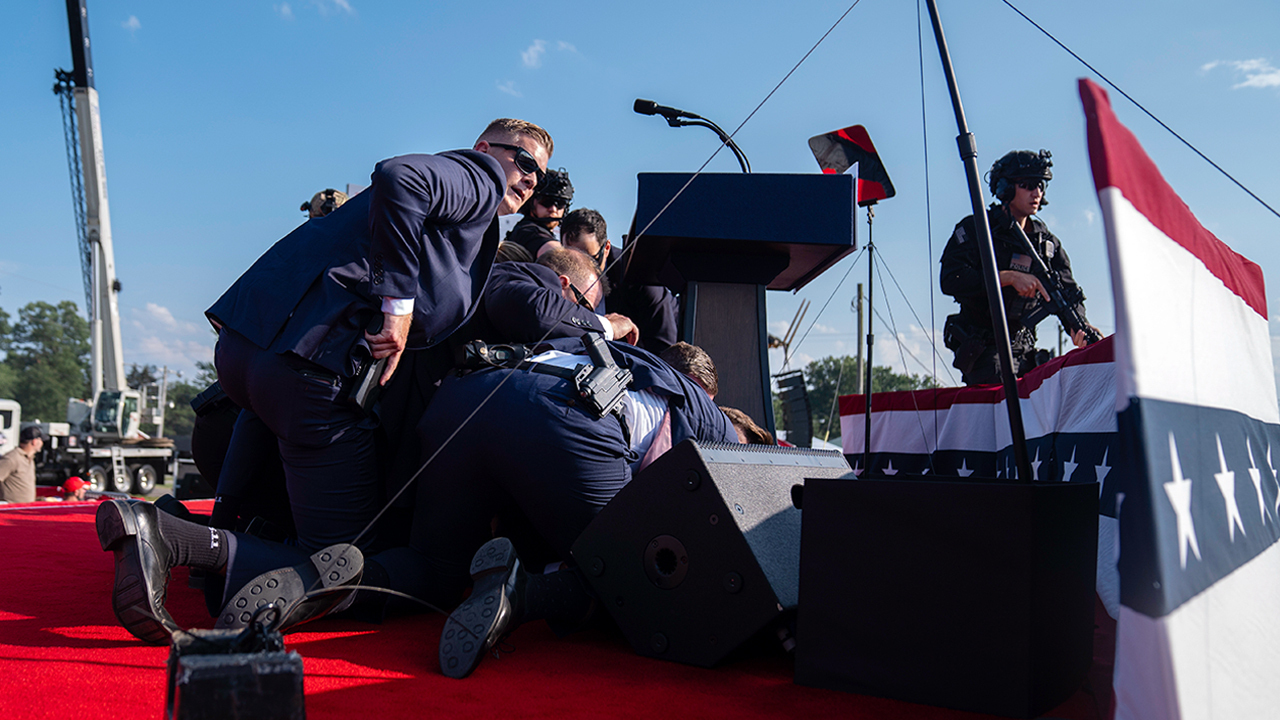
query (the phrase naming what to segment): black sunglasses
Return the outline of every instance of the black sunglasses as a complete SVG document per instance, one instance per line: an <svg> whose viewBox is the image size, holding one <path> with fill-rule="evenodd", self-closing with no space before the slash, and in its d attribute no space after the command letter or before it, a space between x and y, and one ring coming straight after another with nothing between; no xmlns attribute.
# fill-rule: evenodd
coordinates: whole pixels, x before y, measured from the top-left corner
<svg viewBox="0 0 1280 720"><path fill-rule="evenodd" d="M538 197L537 202L547 208L556 208L567 209L570 203L566 200L562 198Z"/></svg>
<svg viewBox="0 0 1280 720"><path fill-rule="evenodd" d="M577 300L577 304L586 309L594 313L595 308L587 299L580 290L577 289L576 286L571 283L568 287L572 290Z"/></svg>
<svg viewBox="0 0 1280 720"><path fill-rule="evenodd" d="M1017 181L1017 186L1025 190L1032 191L1037 190L1044 191L1046 187L1046 182L1042 179L1022 179Z"/></svg>
<svg viewBox="0 0 1280 720"><path fill-rule="evenodd" d="M535 174L539 183L543 181L545 171L539 166L537 161L525 148L512 144L493 142L489 142L488 145L508 149L514 151L514 162L519 170L526 174Z"/></svg>

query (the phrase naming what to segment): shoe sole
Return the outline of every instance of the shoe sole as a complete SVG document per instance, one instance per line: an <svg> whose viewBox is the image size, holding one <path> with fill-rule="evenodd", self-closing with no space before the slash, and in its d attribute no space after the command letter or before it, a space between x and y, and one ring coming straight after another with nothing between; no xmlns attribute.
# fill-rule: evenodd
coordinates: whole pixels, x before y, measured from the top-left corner
<svg viewBox="0 0 1280 720"><path fill-rule="evenodd" d="M293 566L261 574L237 592L225 605L215 626L219 629L244 629L252 621L253 615L259 608L273 602L280 608L285 624L278 628L282 633L300 622L289 624L288 616L294 606L312 589ZM340 544L325 548L313 554L310 560L321 580L318 588L329 588L349 584L363 572L363 555L351 545ZM271 620L270 616L264 616L263 620Z"/></svg>
<svg viewBox="0 0 1280 720"><path fill-rule="evenodd" d="M101 504L96 513L95 524L102 549L115 553L115 574L111 606L119 622L135 637L151 645L169 645L172 641L172 631L165 625L177 626L162 605L158 610L150 603L151 589L140 572L132 572L131 568L141 569L142 565L139 556L138 525L131 513L122 512L121 507L129 507L125 501L111 500Z"/></svg>
<svg viewBox="0 0 1280 720"><path fill-rule="evenodd" d="M461 679L467 677L478 665L484 654L497 642L499 638L489 639L495 624L504 616L506 581L516 559L514 548L508 540L500 539L486 543L476 554L472 562L473 592L446 620L439 647L439 660L442 673L450 678Z"/></svg>

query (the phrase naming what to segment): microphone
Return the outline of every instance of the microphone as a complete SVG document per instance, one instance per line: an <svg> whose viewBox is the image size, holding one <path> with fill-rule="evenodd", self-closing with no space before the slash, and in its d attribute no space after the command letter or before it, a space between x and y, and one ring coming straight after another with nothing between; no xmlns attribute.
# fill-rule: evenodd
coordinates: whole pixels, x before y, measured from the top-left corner
<svg viewBox="0 0 1280 720"><path fill-rule="evenodd" d="M660 105L651 100L641 99L636 99L633 108L634 112L644 115L661 115L670 120L681 118L700 119L702 118L698 115L674 108Z"/></svg>

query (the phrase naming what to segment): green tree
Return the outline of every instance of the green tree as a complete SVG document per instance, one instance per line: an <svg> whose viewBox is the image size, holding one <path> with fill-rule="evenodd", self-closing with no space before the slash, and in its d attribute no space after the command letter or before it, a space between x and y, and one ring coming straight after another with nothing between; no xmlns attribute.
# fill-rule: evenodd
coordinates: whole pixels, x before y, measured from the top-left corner
<svg viewBox="0 0 1280 720"><path fill-rule="evenodd" d="M168 402L171 407L166 408L166 414L165 435L171 437L190 435L194 427L195 415L190 405L190 401L208 385L195 384L179 381L170 384L167 393Z"/></svg>
<svg viewBox="0 0 1280 720"><path fill-rule="evenodd" d="M65 419L68 398L88 396L89 388L88 376L89 360L89 326L72 301L64 301L56 305L43 302L30 303L19 310L17 322L10 324L7 313L0 320L0 330L5 330L2 349L6 354L3 365L7 372L0 375L0 383L8 381L11 385L9 396L22 404L24 419L58 421Z"/></svg>
<svg viewBox="0 0 1280 720"><path fill-rule="evenodd" d="M0 398L13 399L16 385L16 376L12 369L6 363L0 362ZM0 353L6 353L11 339L12 327L9 314L0 307Z"/></svg>
<svg viewBox="0 0 1280 720"><path fill-rule="evenodd" d="M804 374L812 415L814 436L820 438L828 437L828 424L830 428L829 436L834 438L840 435L838 405L833 412L833 401L838 395L861 394L864 390L858 386L858 359L854 356L828 357L813 361L805 367ZM933 388L939 386L931 376L894 373L888 366L873 366L872 371L872 393ZM775 398L775 421L778 427L783 427L781 407Z"/></svg>
<svg viewBox="0 0 1280 720"><path fill-rule="evenodd" d="M156 383L160 380L159 371L155 365L148 365L140 366L136 364L131 364L126 376L126 385L131 388L140 389L145 385Z"/></svg>
<svg viewBox="0 0 1280 720"><path fill-rule="evenodd" d="M197 386L202 390L218 380L217 370L213 362L196 361L195 365L198 371L197 375L193 384Z"/></svg>

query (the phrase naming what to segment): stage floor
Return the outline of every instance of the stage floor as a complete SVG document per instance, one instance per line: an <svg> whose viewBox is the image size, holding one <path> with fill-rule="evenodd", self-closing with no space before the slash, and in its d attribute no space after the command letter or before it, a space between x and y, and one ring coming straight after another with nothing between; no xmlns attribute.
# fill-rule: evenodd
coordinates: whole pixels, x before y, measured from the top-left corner
<svg viewBox="0 0 1280 720"><path fill-rule="evenodd" d="M840 718L972 720L989 716L793 685L791 659L781 652L755 651L716 669L695 668L636 656L617 633L589 631L558 639L541 623L527 624L505 641L510 652L486 659L469 679L458 681L440 675L436 659L442 616L397 617L379 625L325 618L285 637L287 649L298 651L304 662L308 718L398 717L647 718ZM7 719L92 717L106 720L163 717L168 648L145 646L118 625L110 608L113 556L100 550L93 525L96 503L40 503L26 506L0 506L0 546L4 553L0 584L0 716ZM186 587L186 571L179 569L170 585L168 608L178 622L189 627L212 627L200 593ZM1093 698L1083 690L1044 718L1098 719ZM207 501L192 508L207 511Z"/></svg>

